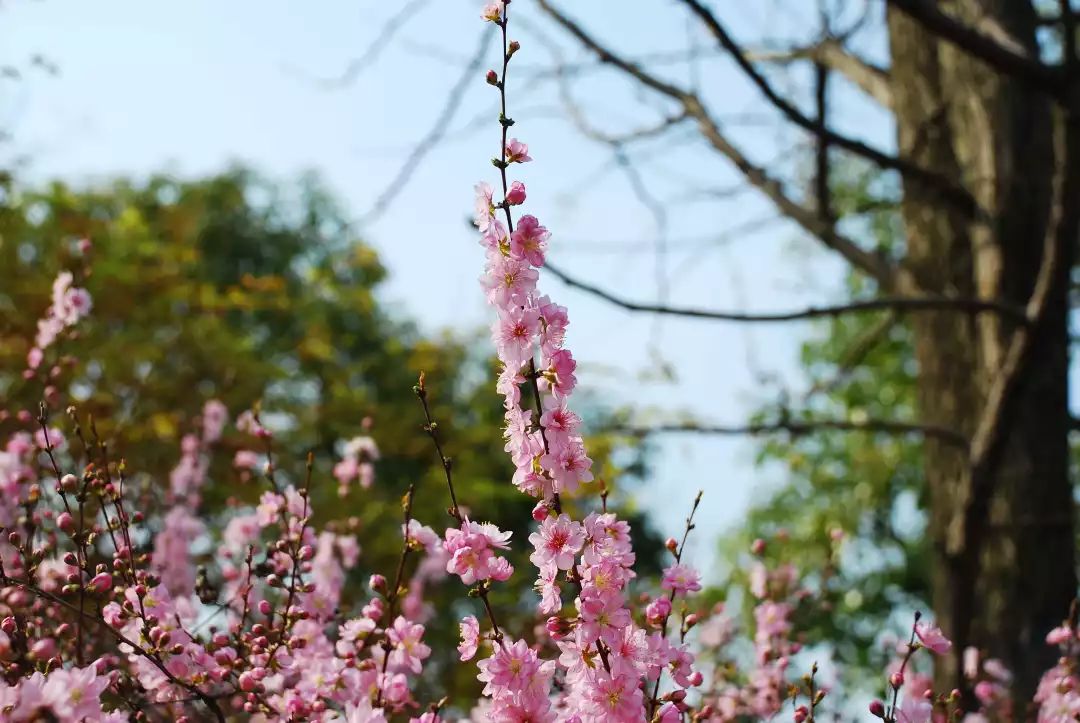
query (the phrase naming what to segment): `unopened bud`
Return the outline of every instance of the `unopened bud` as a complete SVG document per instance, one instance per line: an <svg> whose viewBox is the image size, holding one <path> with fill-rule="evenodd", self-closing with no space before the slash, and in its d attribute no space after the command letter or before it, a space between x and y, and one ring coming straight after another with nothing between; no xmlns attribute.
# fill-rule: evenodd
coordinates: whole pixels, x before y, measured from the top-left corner
<svg viewBox="0 0 1080 723"><path fill-rule="evenodd" d="M498 86L498 76L495 70L488 70L486 76L486 82L490 85L494 86Z"/></svg>
<svg viewBox="0 0 1080 723"><path fill-rule="evenodd" d="M884 719L885 713L884 704L879 700L873 700L869 706L869 712L876 717Z"/></svg>

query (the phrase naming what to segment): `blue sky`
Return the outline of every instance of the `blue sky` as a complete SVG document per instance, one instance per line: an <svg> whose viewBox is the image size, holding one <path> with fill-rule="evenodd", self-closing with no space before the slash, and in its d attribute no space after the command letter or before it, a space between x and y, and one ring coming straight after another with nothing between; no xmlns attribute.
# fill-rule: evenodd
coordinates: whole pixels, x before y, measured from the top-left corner
<svg viewBox="0 0 1080 723"><path fill-rule="evenodd" d="M305 4L284 0L165 3L12 0L0 7L0 63L22 67L38 52L59 68L57 77L30 71L21 82L0 79L0 124L15 136L5 152L26 156L18 175L32 182L57 177L77 182L164 170L187 176L211 172L239 160L283 181L315 170L339 198L392 272L382 298L428 330L477 328L490 318L476 282L483 256L465 222L476 180L496 180L488 159L498 147L493 92L476 73L447 132L380 217L363 221L416 143L427 132L482 32L477 0L431 0L399 26L378 59L345 86L327 87L375 39L402 4L336 0ZM667 252L657 255L658 219L638 198L607 148L586 139L569 122L555 85L535 72L552 64L551 42L561 45L567 62L586 58L523 0L512 5L523 49L514 62L509 96L516 134L530 145L535 162L519 169L530 195L527 209L554 231L550 258L565 269L626 297L644 301L657 299L660 267L669 303L726 309L775 310L838 299L842 268L751 192L720 199L700 193L729 189L740 181L731 168L683 132L631 150L665 216ZM571 310L570 344L579 360L582 385L608 405L636 405L644 422L666 413L691 413L706 422L735 423L776 392L775 380L799 389L797 350L806 326L743 327L627 314L547 277L541 287ZM662 442L653 480L636 496L664 529L676 531L697 488L706 492L693 554L706 556L718 531L737 522L752 497L780 479L780 470L757 470L752 463L755 444L750 440L670 437ZM696 74L684 64L664 67L673 79L697 83L729 130L761 161L779 158L791 168L793 139L767 123L746 124L747 113L761 114L763 105L723 58L703 49ZM707 43L663 0L602 0L563 4L615 46L642 54L684 49L688 42ZM595 122L616 130L650 123L663 107L610 72L589 73L575 85L574 95ZM725 4L726 17L740 36L780 38L813 30L808 18L780 10L781 0ZM882 116L843 90L841 128L888 147L892 132Z"/></svg>

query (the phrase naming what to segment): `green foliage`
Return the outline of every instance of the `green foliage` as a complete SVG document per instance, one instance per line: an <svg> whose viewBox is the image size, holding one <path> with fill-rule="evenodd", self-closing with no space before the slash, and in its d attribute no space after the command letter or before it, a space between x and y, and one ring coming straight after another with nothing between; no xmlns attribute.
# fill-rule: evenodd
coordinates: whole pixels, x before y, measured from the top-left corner
<svg viewBox="0 0 1080 723"><path fill-rule="evenodd" d="M924 535L925 484L919 439L871 432L818 431L811 434L774 436L762 442L758 462L786 470L786 482L762 495L751 508L744 527L722 541L722 554L738 558L756 537L768 540L767 556L812 573L830 572L818 575L827 604L801 612L808 640L832 640L836 656L852 671L879 672L888 655L875 642L890 625L891 611L915 609L927 596L929 583L928 542ZM904 322L888 313L869 315L847 315L819 322L800 352L809 390L797 404L770 405L758 412L758 421L788 418L799 422L819 420L916 420L915 371L911 334ZM877 200L896 196L877 174L868 175L855 168L833 182L838 213L860 238L874 238L880 253L896 257L903 250L900 224L895 207ZM875 291L862 276L850 275L844 292L854 298L865 298ZM835 570L830 531L843 530L846 539ZM737 572L734 583L746 584Z"/></svg>
<svg viewBox="0 0 1080 723"><path fill-rule="evenodd" d="M401 498L410 483L417 487L414 517L440 531L448 521L446 485L429 438L421 431L422 410L411 388L425 371L433 412L454 467L459 497L477 519L495 519L518 540L514 585L498 587L494 600L508 628L520 635L531 632L519 615L534 607L526 550L532 503L509 484L512 471L499 434L503 416L486 338L427 337L380 307L376 289L387 273L372 249L354 237L339 208L311 178L287 191L241 169L203 180L183 181L162 177L79 191L58 182L42 190L7 188L0 214L0 396L9 410L37 409L41 387L19 377L37 320L46 309L51 282L60 268L81 268L72 241L84 236L94 241L92 276L81 281L94 297L94 312L80 327L81 337L49 350L47 365L78 357L69 399L61 389L53 409L54 422L65 428L62 410L70 402L94 422L115 456L124 459L149 504L162 501L183 433L193 429L202 406L210 398L222 399L233 416L260 402L266 423L277 431L273 451L280 478L300 480L308 452L314 452L313 501L317 524L355 525L364 549L360 568L352 571L345 598L354 602L365 595L362 585L372 571L391 576L400 553ZM229 431L215 453L201 513L214 523L230 505L252 503L266 487L262 479L245 480L230 466L234 451L253 444L249 436ZM330 473L340 451L335 445L361 433L364 417L373 419L372 433L381 451L375 486L339 499ZM459 616L473 610L455 578L427 592L437 614L428 635L436 652L453 652ZM598 476L616 485L623 472L612 438L599 434L590 441ZM448 689L475 684L470 673L448 659L433 661L432 676ZM638 519L639 557L654 566L661 544ZM595 408L584 415L594 429L603 428L605 413ZM11 419L0 422L0 436L11 430Z"/></svg>

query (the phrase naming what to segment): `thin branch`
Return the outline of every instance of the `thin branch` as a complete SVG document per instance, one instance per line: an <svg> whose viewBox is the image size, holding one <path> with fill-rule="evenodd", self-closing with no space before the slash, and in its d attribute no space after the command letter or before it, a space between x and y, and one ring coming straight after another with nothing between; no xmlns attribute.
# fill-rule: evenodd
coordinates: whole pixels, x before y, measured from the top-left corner
<svg viewBox="0 0 1080 723"><path fill-rule="evenodd" d="M1021 48L1010 47L984 31L969 26L941 11L936 1L926 0L886 0L887 4L916 21L932 33L1005 75L1012 76L1055 97L1061 96L1065 89L1064 76L1060 69L1047 65L1032 57Z"/></svg>
<svg viewBox="0 0 1080 723"><path fill-rule="evenodd" d="M324 78L317 80L320 86L328 90L337 90L351 85L360 75L363 71L374 63L393 38L397 32L403 28L409 20L417 16L423 6L429 4L431 0L411 0L402 5L394 15L387 19L373 40L363 53L351 61L337 77L331 78Z"/></svg>
<svg viewBox="0 0 1080 723"><path fill-rule="evenodd" d="M746 58L752 62L763 62L784 64L796 61L807 60L824 65L839 73L868 96L885 108L892 108L893 101L888 71L847 51L839 41L834 38L829 38L817 44L783 51L761 51L745 50Z"/></svg>
<svg viewBox="0 0 1080 723"><path fill-rule="evenodd" d="M1021 324L1027 321L1024 311L1004 303L972 298L960 298L941 296L911 296L883 297L825 306L814 306L791 311L752 313L709 310L691 307L677 307L631 301L618 296L597 286L581 281L554 266L548 260L544 268L569 286L586 292L626 310L720 321L753 323L770 322L790 322L837 316L844 314L888 311L898 313L951 310L970 314L992 312Z"/></svg>
<svg viewBox="0 0 1080 723"><path fill-rule="evenodd" d="M381 215L403 190L419 165L426 156L445 135L460 106L469 85L475 78L479 68L482 64L493 35L487 27L480 34L477 46L470 61L450 91L442 108L429 130L416 145L392 180L378 197L373 205L363 216L363 220L369 222Z"/></svg>
<svg viewBox="0 0 1080 723"><path fill-rule="evenodd" d="M785 191L781 183L760 166L755 164L722 133L716 120L708 111L699 97L656 77L643 68L617 55L597 41L578 24L552 5L550 0L538 0L539 7L601 60L622 71L645 86L678 103L688 115L698 122L699 130L712 147L730 160L751 184L772 201L781 212L817 238L826 246L841 255L854 266L873 278L882 289L914 288L914 283L909 274L897 268L884 256L865 250L851 239L839 233L831 224L823 223L814 210L806 207L791 198Z"/></svg>
<svg viewBox="0 0 1080 723"><path fill-rule="evenodd" d="M613 431L640 437L661 434L688 434L730 436L757 436L786 433L794 437L805 436L824 431L876 433L904 436L916 436L935 439L968 450L968 440L956 430L939 425L878 419L857 420L827 419L799 420L784 419L773 422L754 423L743 425L722 425L687 423L677 423L648 426L636 426L616 427Z"/></svg>
<svg viewBox="0 0 1080 723"><path fill-rule="evenodd" d="M788 100L779 94L748 58L746 52L728 32L716 16L698 0L681 0L694 14L698 16L749 79L784 117L805 131L822 137L830 144L871 161L884 169L895 170L906 178L918 181L939 190L948 200L959 208L970 213L976 211L976 204L972 196L963 188L951 180L903 158L890 155L859 141L820 126Z"/></svg>

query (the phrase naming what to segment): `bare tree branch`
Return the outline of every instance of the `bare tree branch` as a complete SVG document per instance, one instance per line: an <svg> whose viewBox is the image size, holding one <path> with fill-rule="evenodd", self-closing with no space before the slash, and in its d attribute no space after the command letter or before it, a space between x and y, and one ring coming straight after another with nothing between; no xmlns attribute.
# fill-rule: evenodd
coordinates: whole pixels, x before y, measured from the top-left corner
<svg viewBox="0 0 1080 723"><path fill-rule="evenodd" d="M814 45L783 51L746 51L746 58L752 62L765 62L781 64L803 60L807 60L824 65L839 73L868 96L886 108L892 108L892 98L888 71L849 52L834 38L830 38Z"/></svg>
<svg viewBox="0 0 1080 723"><path fill-rule="evenodd" d="M970 27L940 10L935 0L886 0L887 4L918 22L928 30L1001 73L1014 77L1055 97L1060 97L1064 90L1064 75L1059 68L1049 66L1032 57L1021 48L1005 43L982 30Z"/></svg>
<svg viewBox="0 0 1080 723"><path fill-rule="evenodd" d="M749 79L781 114L804 131L820 136L832 145L869 160L882 168L897 171L907 178L918 181L940 191L947 200L966 212L973 213L976 209L976 204L970 193L952 180L924 168L904 158L890 155L861 142L820 126L788 100L779 94L748 58L746 52L728 32L716 16L698 0L681 0L694 14L698 16Z"/></svg>
<svg viewBox="0 0 1080 723"><path fill-rule="evenodd" d="M960 298L940 296L910 296L882 297L835 305L817 307L813 306L793 311L756 313L716 311L690 307L677 307L631 301L569 275L548 261L544 269L569 286L586 292L628 311L641 312L729 322L759 323L766 322L790 322L837 316L844 314L889 311L897 313L950 310L971 314L993 312L1020 324L1028 323L1024 311L1004 303L972 298Z"/></svg>
<svg viewBox="0 0 1080 723"><path fill-rule="evenodd" d="M415 146L391 182L378 197L372 207L363 215L362 221L369 222L381 215L404 188L423 159L446 133L452 120L460 106L466 91L476 75L483 62L494 33L490 32L490 28L485 27L479 36L477 46L470 62L450 91L442 108L429 130Z"/></svg>
<svg viewBox="0 0 1080 723"><path fill-rule="evenodd" d="M319 83L324 89L335 90L351 85L365 69L374 63L399 30L404 27L408 20L416 16L421 8L431 0L411 0L402 5L398 11L386 21L371 43L362 54L351 61L337 77L320 79Z"/></svg>
<svg viewBox="0 0 1080 723"><path fill-rule="evenodd" d="M807 208L790 197L784 190L780 182L770 176L766 170L750 161L723 133L698 96L656 77L640 66L626 60L602 45L578 24L552 5L551 0L537 0L540 7L584 46L598 56L602 62L610 64L647 87L676 102L698 123L700 131L710 145L733 163L750 183L770 199L779 210L874 280L885 290L914 289L914 282L907 273L897 269L887 258L864 249L818 217L814 209Z"/></svg>
<svg viewBox="0 0 1080 723"><path fill-rule="evenodd" d="M794 437L807 435L823 431L833 431L878 433L905 436L910 435L935 438L945 443L967 449L968 443L965 437L955 430L940 426L909 422L872 419L860 420L823 419L801 420L782 419L774 422L753 423L744 425L704 425L693 423L662 424L653 426L633 426L615 427L613 431L640 437L661 434L689 434L735 436L754 436L787 433Z"/></svg>

